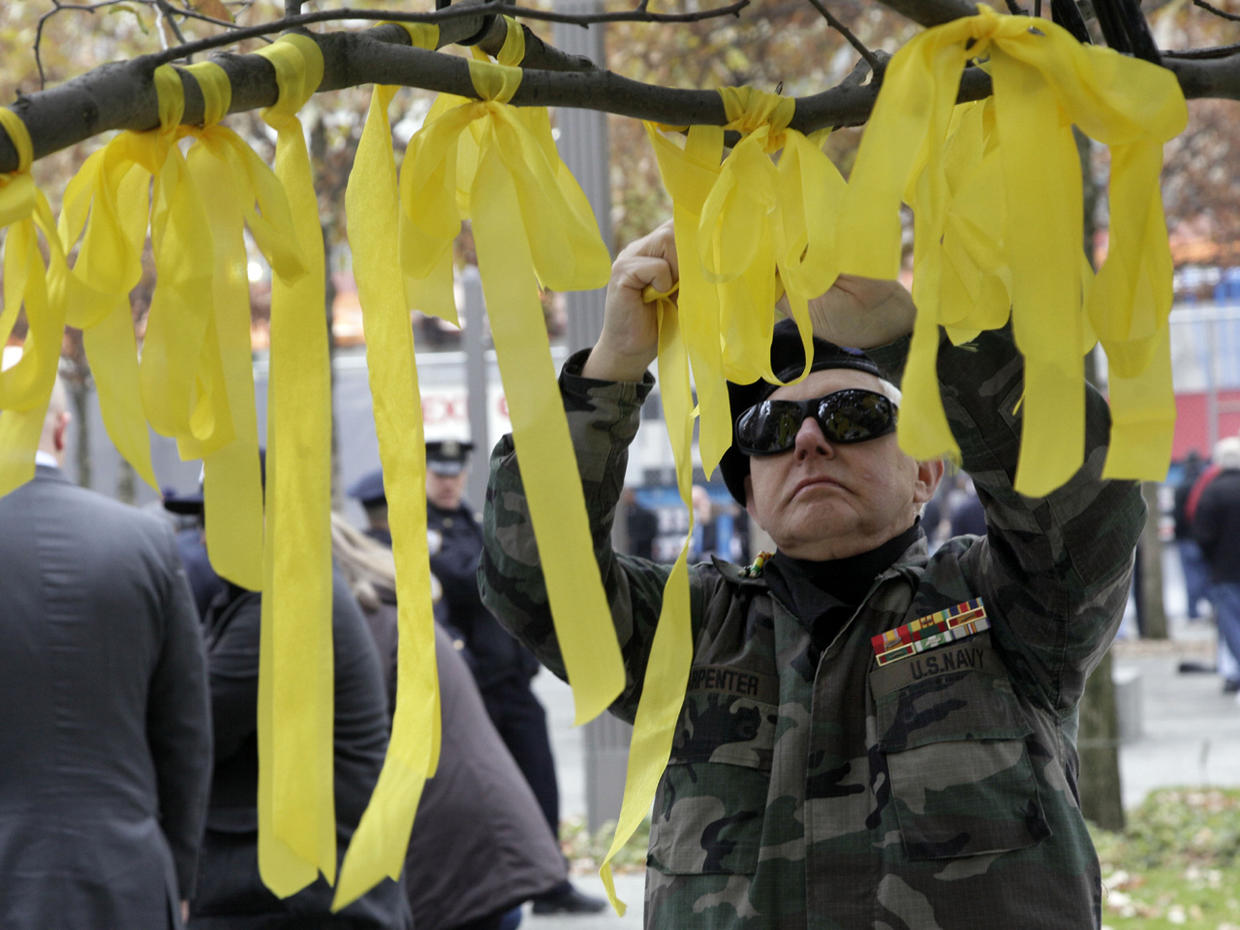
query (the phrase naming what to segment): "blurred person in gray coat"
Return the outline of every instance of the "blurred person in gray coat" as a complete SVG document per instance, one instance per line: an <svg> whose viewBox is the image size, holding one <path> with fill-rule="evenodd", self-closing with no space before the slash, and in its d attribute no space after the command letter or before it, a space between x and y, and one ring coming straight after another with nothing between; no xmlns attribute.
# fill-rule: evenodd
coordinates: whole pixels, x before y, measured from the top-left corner
<svg viewBox="0 0 1240 930"><path fill-rule="evenodd" d="M558 888L567 880L567 864L545 824L542 808L489 717L472 674L463 657L463 646L439 622L435 623L435 643L441 707L441 745L438 769L423 789L411 834L404 879L416 930L512 930L520 923L522 902ZM332 513L333 561L357 598L379 649L390 708L395 709L398 634L394 560L391 550ZM437 600L442 590L432 574L433 591Z"/></svg>
<svg viewBox="0 0 1240 930"><path fill-rule="evenodd" d="M192 896L211 773L211 731L203 646L197 617L171 529L165 521L72 484L61 471L69 419L63 386L56 382L39 446L35 478L0 499L0 718L0 927L10 930L157 930L183 927L186 900Z"/></svg>

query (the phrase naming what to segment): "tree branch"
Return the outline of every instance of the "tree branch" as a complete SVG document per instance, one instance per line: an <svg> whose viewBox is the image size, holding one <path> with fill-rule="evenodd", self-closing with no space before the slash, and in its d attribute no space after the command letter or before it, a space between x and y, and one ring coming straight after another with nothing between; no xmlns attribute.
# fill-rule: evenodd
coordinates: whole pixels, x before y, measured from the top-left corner
<svg viewBox="0 0 1240 930"><path fill-rule="evenodd" d="M970 0L882 0L883 5L925 27L939 25L955 19L973 16L977 14L976 4Z"/></svg>
<svg viewBox="0 0 1240 930"><path fill-rule="evenodd" d="M876 79L881 79L883 64L875 54L850 31L846 25L836 18L820 0L810 0L810 2L826 20L829 25L843 36L848 43L852 46L867 63Z"/></svg>
<svg viewBox="0 0 1240 930"><path fill-rule="evenodd" d="M162 55L147 55L127 62L107 64L51 90L20 98L13 108L30 130L36 159L112 129L148 130L158 126L157 98L150 78ZM641 83L592 66L588 61L559 53L541 67L529 67L512 102L516 105L581 107L676 125L701 123L721 125L728 121L719 94L713 90L682 90ZM356 33L339 32L314 36L324 54L324 75L320 93L370 83L416 86L427 90L475 96L465 58L408 47L406 32L392 25ZM878 91L877 83L850 84L798 99L792 127L805 133L826 126L856 125L868 118ZM226 72L233 87L231 113L273 105L278 93L271 64L261 56L224 54L213 58ZM184 123L202 122L203 98L192 78L182 73L185 100ZM960 99L977 99L990 93L989 78L975 68L967 70ZM14 171L17 156L6 136L0 132L0 171ZM497 51L507 26L499 19L480 45ZM456 20L457 26L444 29L443 41L452 42L454 31L467 32L468 20ZM573 70L552 70L551 66L572 66L585 64ZM529 49L537 55L541 42Z"/></svg>
<svg viewBox="0 0 1240 930"><path fill-rule="evenodd" d="M1165 54L1163 64L1175 74L1186 97L1190 99L1217 98L1240 100L1240 51L1233 51L1228 56L1205 59L1188 59Z"/></svg>
<svg viewBox="0 0 1240 930"><path fill-rule="evenodd" d="M1193 0L1194 5L1207 11L1221 18L1234 22L1240 21L1240 15L1232 14L1222 10L1203 0Z"/></svg>
<svg viewBox="0 0 1240 930"><path fill-rule="evenodd" d="M541 42L526 28L527 49L524 77L511 103L520 106L584 108L675 125L726 123L726 115L717 91L673 89L634 81L596 67L585 58L565 54ZM112 129L148 130L158 126L157 99L151 79L155 67L166 62L172 51L101 66L56 88L21 97L13 107L29 129L36 159ZM465 58L409 47L407 32L396 25L383 25L363 31L314 34L325 59L320 93L370 83L401 85L471 97L476 96ZM869 118L878 92L878 82L860 84L853 75L835 88L797 99L792 128L805 132L825 127L857 125ZM1233 50L1221 57L1196 59L1168 52L1167 61L1188 97L1214 97L1240 100L1240 52ZM278 94L272 65L261 56L225 54L213 58L228 74L232 87L232 113L273 105ZM506 36L507 20L489 15L505 5L441 10L440 43L455 44L485 28L479 46L495 54ZM978 68L965 69L958 100L978 100L992 93L989 77ZM203 101L195 81L182 72L185 100L184 123L195 124L202 121ZM963 9L964 0L929 0L914 11L927 22ZM0 171L14 171L18 159L6 134L0 133ZM427 19L425 14L386 14L392 17ZM912 10L914 0L891 0ZM192 45L177 50L183 55Z"/></svg>
<svg viewBox="0 0 1240 930"><path fill-rule="evenodd" d="M1175 58L1185 60L1196 60L1225 58L1240 51L1240 44L1233 44L1229 45L1205 48L1173 51L1163 51L1164 58Z"/></svg>
<svg viewBox="0 0 1240 930"><path fill-rule="evenodd" d="M156 23L165 22L172 33L178 45L185 45L185 39L178 26L172 17L174 10L165 0L153 0L153 7L156 13ZM160 29L161 40L166 38Z"/></svg>

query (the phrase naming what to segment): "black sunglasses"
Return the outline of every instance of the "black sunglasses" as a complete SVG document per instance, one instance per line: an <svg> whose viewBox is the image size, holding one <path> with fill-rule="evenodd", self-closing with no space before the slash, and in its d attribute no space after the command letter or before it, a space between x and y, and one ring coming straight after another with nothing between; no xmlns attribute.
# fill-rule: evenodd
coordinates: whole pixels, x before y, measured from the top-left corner
<svg viewBox="0 0 1240 930"><path fill-rule="evenodd" d="M801 425L806 418L813 417L828 441L836 443L856 443L878 438L891 432L896 428L897 407L886 395L863 389L845 389L807 400L765 400L747 409L735 422L736 446L739 451L750 456L774 455L792 449Z"/></svg>

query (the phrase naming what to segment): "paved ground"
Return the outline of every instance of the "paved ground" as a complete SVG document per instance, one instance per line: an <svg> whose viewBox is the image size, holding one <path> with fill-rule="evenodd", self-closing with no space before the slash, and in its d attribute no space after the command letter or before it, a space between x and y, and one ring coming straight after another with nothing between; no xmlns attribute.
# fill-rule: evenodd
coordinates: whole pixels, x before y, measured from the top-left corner
<svg viewBox="0 0 1240 930"><path fill-rule="evenodd" d="M1136 641L1129 636L1116 642L1113 654L1117 677L1135 677L1139 722L1139 733L1120 747L1121 780L1125 807L1136 806L1152 788L1174 785L1240 785L1240 705L1229 695L1222 694L1220 679L1215 674L1179 672L1182 661L1210 665L1214 662L1214 634L1212 624L1200 621L1191 623L1183 618L1183 595L1177 562L1165 560L1170 639L1163 642ZM568 687L543 671L536 680L536 691L547 706L560 778L563 817L586 815L585 762L581 730L572 726L572 701ZM632 930L641 927L642 875L618 876L619 895L631 906L623 919L610 912L590 917L528 917L521 926L535 930ZM601 881L592 873L573 877L583 890L602 895ZM1130 618L1121 634L1131 630Z"/></svg>

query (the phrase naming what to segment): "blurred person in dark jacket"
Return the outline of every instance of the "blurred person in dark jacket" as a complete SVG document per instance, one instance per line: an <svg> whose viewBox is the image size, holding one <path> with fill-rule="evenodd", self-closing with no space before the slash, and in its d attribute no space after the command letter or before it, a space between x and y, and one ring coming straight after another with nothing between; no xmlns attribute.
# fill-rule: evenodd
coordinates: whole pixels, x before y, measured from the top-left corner
<svg viewBox="0 0 1240 930"><path fill-rule="evenodd" d="M262 882L258 868L258 759L257 714L262 594L229 583L208 605L203 621L207 653L216 752L197 892L191 903L190 930L410 930L413 921L401 885L388 879L338 913L331 913L333 889L322 877L295 894L279 899ZM366 623L343 578L332 577L332 643L334 666L334 790L338 856L341 861L370 797L384 761L390 724L378 654Z"/></svg>
<svg viewBox="0 0 1240 930"><path fill-rule="evenodd" d="M443 588L443 622L463 639L487 714L537 799L553 839L558 843L560 814L558 782L544 708L533 692L530 682L540 667L533 655L497 622L481 601L477 585L477 570L481 556L482 536L478 521L463 497L472 443L452 440L426 442L427 522L431 569ZM534 898L535 913L588 913L606 908L605 900L582 894L566 879L552 891ZM365 505L371 523L367 535L381 540L386 524L386 498L377 497L382 493L382 473L374 473L375 481L365 486L360 482L349 490L372 495Z"/></svg>
<svg viewBox="0 0 1240 930"><path fill-rule="evenodd" d="M56 382L37 452L35 477L0 499L0 672L5 698L0 707L0 925L5 930L95 930L99 928L180 928L194 883L207 801L211 755L211 731L202 640L189 589L168 523L75 485L61 471L69 420L63 387Z"/></svg>
<svg viewBox="0 0 1240 930"><path fill-rule="evenodd" d="M1212 581L1211 598L1214 607L1220 643L1225 644L1232 657L1240 657L1240 438L1228 437L1217 444L1215 458L1218 472L1200 494L1193 519L1193 533L1210 568ZM1240 684L1225 676L1225 690L1230 692L1240 691Z"/></svg>
<svg viewBox="0 0 1240 930"><path fill-rule="evenodd" d="M1192 521L1188 513L1188 498L1196 482L1206 469L1206 463L1196 450L1191 450L1184 461L1182 475L1174 490L1173 518L1174 522L1174 537L1185 581L1188 620L1199 619L1201 601L1209 599L1209 569L1192 532Z"/></svg>
<svg viewBox="0 0 1240 930"><path fill-rule="evenodd" d="M205 543L203 515L204 509L203 487L201 477L197 489L181 495L173 488L165 488L163 494L163 507L171 513L177 515L180 526L176 532L177 547L188 578L199 617L204 617L212 600L227 588L227 583L216 573L209 560Z"/></svg>
<svg viewBox="0 0 1240 930"><path fill-rule="evenodd" d="M653 545L659 531L658 515L652 510L642 505L638 499L634 488L626 486L621 496L621 506L624 512L627 541L627 551L631 554L642 558L654 559Z"/></svg>
<svg viewBox="0 0 1240 930"><path fill-rule="evenodd" d="M405 885L416 928L447 930L513 930L521 920L520 904L562 884L568 871L557 844L547 831L539 804L490 720L461 650L441 624L435 623L436 662L440 687L441 741L438 768L422 792L406 858ZM391 551L349 525L339 514L333 514L333 556L359 603L379 649L390 709L395 710L398 635L394 564ZM437 602L441 589L432 575L433 588Z"/></svg>

